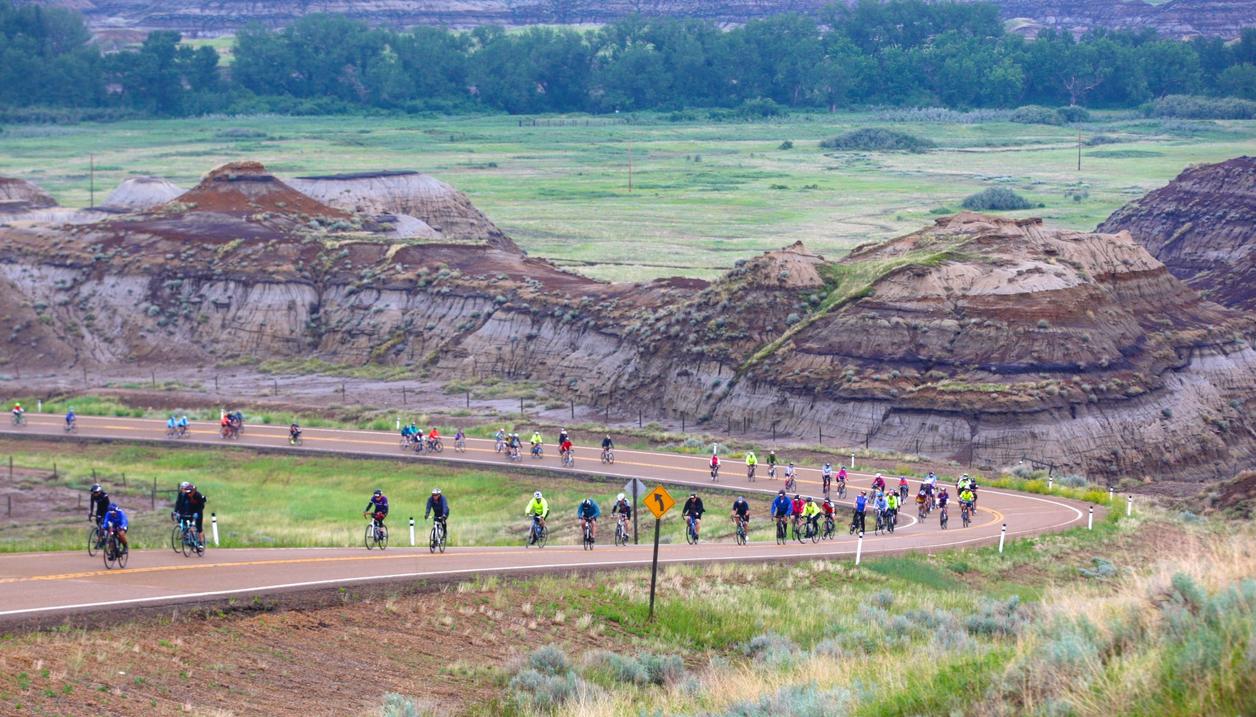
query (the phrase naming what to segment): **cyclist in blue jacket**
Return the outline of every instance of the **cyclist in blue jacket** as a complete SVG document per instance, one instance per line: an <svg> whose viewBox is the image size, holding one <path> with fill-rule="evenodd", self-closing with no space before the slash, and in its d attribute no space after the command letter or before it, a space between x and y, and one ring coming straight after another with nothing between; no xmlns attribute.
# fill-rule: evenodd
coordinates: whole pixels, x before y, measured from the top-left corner
<svg viewBox="0 0 1256 717"><path fill-rule="evenodd" d="M780 490L771 505L771 514L778 524L784 523L789 520L792 510L792 504L784 490Z"/></svg>
<svg viewBox="0 0 1256 717"><path fill-rule="evenodd" d="M591 536L595 543L596 537L596 521L600 514L600 509L596 502L590 498L586 498L578 507L577 516L581 523L582 530L586 522L589 526Z"/></svg>
<svg viewBox="0 0 1256 717"><path fill-rule="evenodd" d="M112 529L116 529L120 543L122 544L123 552L127 552L129 548L126 535L129 523L126 515L116 503L112 503L106 513L101 528L107 533Z"/></svg>
<svg viewBox="0 0 1256 717"><path fill-rule="evenodd" d="M857 530L861 533L865 532L865 518L868 500L866 491L861 491L859 496L856 498L852 523L852 527L857 526Z"/></svg>

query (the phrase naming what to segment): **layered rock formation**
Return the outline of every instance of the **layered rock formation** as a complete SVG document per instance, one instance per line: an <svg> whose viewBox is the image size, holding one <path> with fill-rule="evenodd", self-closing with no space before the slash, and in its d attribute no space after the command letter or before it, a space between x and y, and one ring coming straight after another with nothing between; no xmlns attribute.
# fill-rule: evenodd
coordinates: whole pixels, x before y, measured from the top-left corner
<svg viewBox="0 0 1256 717"><path fill-rule="evenodd" d="M1176 276L1211 299L1225 305L1245 310L1256 309L1256 157L1240 157L1220 163L1189 168L1166 186L1117 210L1097 230L1106 232L1127 231Z"/></svg>
<svg viewBox="0 0 1256 717"><path fill-rule="evenodd" d="M184 190L164 179L150 176L138 176L126 179L107 196L101 206L107 209L128 211L149 209L169 202L183 194Z"/></svg>
<svg viewBox="0 0 1256 717"><path fill-rule="evenodd" d="M94 29L113 37L125 28L177 30L187 36L214 36L233 33L253 22L276 28L310 13L343 14L353 19L398 28L420 25L468 28L484 24L520 25L535 24L603 24L636 12L649 16L699 17L730 25L785 12L819 13L832 3L827 0L721 0L713 3L694 0L614 0L603 2L560 0L323 0L314 2L277 2L176 0L154 3L143 0L17 0L18 4L39 3L57 4L83 12ZM1246 0L1172 0L1158 5L1134 0L994 0L1007 20L1023 20L1022 27L1031 34L1038 28L1049 27L1081 33L1093 28L1130 29L1153 28L1168 36L1207 35L1235 38L1242 27L1256 25L1256 5Z"/></svg>
<svg viewBox="0 0 1256 717"><path fill-rule="evenodd" d="M26 180L0 176L0 216L20 214L38 209L44 209L59 206L55 199L48 193L37 185Z"/></svg>
<svg viewBox="0 0 1256 717"><path fill-rule="evenodd" d="M280 184L238 169L216 172L174 204L81 227L0 228L0 275L17 290L0 293L0 331L10 332L5 354L24 365L225 360L318 355L329 361L410 365L437 379L474 376L530 379L583 403L720 427L730 422L811 440L838 441L998 467L1029 457L1097 477L1146 476L1192 480L1232 474L1256 457L1256 437L1244 418L1256 402L1256 353L1249 346L1256 324L1245 315L1203 300L1125 234L1089 234L1049 229L1036 220L1013 221L965 213L889 243L862 248L836 263L810 253L800 244L745 261L715 283L683 278L640 284L603 284L487 244L386 240L362 217L326 219L327 205L291 207Z"/></svg>

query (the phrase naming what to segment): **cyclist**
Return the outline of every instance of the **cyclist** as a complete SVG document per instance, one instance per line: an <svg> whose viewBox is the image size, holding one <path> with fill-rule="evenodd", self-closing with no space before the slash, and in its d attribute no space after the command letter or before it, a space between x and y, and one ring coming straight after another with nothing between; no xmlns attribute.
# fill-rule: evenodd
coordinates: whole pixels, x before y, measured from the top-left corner
<svg viewBox="0 0 1256 717"><path fill-rule="evenodd" d="M545 522L549 512L548 502L543 496L541 491L535 491L533 497L525 509L524 515L534 517L542 527L545 527Z"/></svg>
<svg viewBox="0 0 1256 717"><path fill-rule="evenodd" d="M509 439L508 445L512 456L517 458L521 449L521 441L519 435L516 433L512 433Z"/></svg>
<svg viewBox="0 0 1256 717"><path fill-rule="evenodd" d="M290 426L290 443L294 444L300 438L301 434L301 429L298 422L294 421Z"/></svg>
<svg viewBox="0 0 1256 717"><path fill-rule="evenodd" d="M23 416L25 412L19 403L15 403L12 413L14 417L14 422L21 421Z"/></svg>
<svg viewBox="0 0 1256 717"><path fill-rule="evenodd" d="M826 462L822 470L823 478L823 492L827 495L830 491L832 475L832 470L831 463Z"/></svg>
<svg viewBox="0 0 1256 717"><path fill-rule="evenodd" d="M784 490L780 490L771 505L771 514L778 524L778 531L784 530L783 525L788 521L792 511L792 505Z"/></svg>
<svg viewBox="0 0 1256 717"><path fill-rule="evenodd" d="M785 469L784 476L787 488L792 486L795 481L796 475L796 470L793 463L791 461Z"/></svg>
<svg viewBox="0 0 1256 717"><path fill-rule="evenodd" d="M717 474L720 466L720 461L717 454L713 453L711 457L710 464L710 468L713 476Z"/></svg>
<svg viewBox="0 0 1256 717"><path fill-rule="evenodd" d="M835 521L835 505L829 496L825 496L823 503L821 505L821 509L826 520L827 521Z"/></svg>
<svg viewBox="0 0 1256 717"><path fill-rule="evenodd" d="M956 487L957 491L961 491L965 489L970 481L969 477L967 473L965 473L957 480Z"/></svg>
<svg viewBox="0 0 1256 717"><path fill-rule="evenodd" d="M434 427L430 429L427 439L429 446L434 446L437 441L441 438L440 434L437 428Z"/></svg>
<svg viewBox="0 0 1256 717"><path fill-rule="evenodd" d="M413 424L406 424L401 427L400 432L400 437L404 440L406 445L412 444L412 436Z"/></svg>
<svg viewBox="0 0 1256 717"><path fill-rule="evenodd" d="M577 512L577 516L581 523L582 530L587 525L589 529L591 540L596 543L596 523L597 519L600 515L600 509L596 502L590 498L586 498L579 506Z"/></svg>
<svg viewBox="0 0 1256 717"><path fill-rule="evenodd" d="M818 521L822 511L819 506L815 503L813 497L807 496L802 516L806 520L807 526L819 531Z"/></svg>
<svg viewBox="0 0 1256 717"><path fill-rule="evenodd" d="M614 446L613 441L608 433L602 441L602 450L604 455L609 451L613 450Z"/></svg>
<svg viewBox="0 0 1256 717"><path fill-rule="evenodd" d="M970 479L968 483L968 489L973 495L972 502L972 506L975 510L975 505L977 501L978 489L978 485L976 479Z"/></svg>
<svg viewBox="0 0 1256 717"><path fill-rule="evenodd" d="M799 521L805 508L805 501L802 500L800 496L796 494L793 499L791 505L791 518L793 522L796 533L799 528Z"/></svg>
<svg viewBox="0 0 1256 717"><path fill-rule="evenodd" d="M886 505L886 519L887 525L896 516L901 504L900 498L898 492L892 492L885 495Z"/></svg>
<svg viewBox="0 0 1256 717"><path fill-rule="evenodd" d="M569 438L564 438L560 444L560 456L565 456L572 455L573 445Z"/></svg>
<svg viewBox="0 0 1256 717"><path fill-rule="evenodd" d="M925 509L929 502L929 497L926 491L926 486L922 486L916 497L916 501L918 509L918 512Z"/></svg>
<svg viewBox="0 0 1256 717"><path fill-rule="evenodd" d="M233 418L232 414L228 413L222 417L220 424L222 430L225 435L229 436L233 430ZM174 419L172 415L171 422L173 423Z"/></svg>
<svg viewBox="0 0 1256 717"><path fill-rule="evenodd" d="M178 425L178 430L180 435L184 435L188 432L189 424L188 418L185 413L179 418Z"/></svg>
<svg viewBox="0 0 1256 717"><path fill-rule="evenodd" d="M182 482L180 486L180 491L175 503L175 512L185 520L190 520L195 516L195 527L198 543L203 545L203 514L207 497L196 490L195 486L188 482Z"/></svg>
<svg viewBox="0 0 1256 717"><path fill-rule="evenodd" d="M535 431L530 440L531 450L532 455L539 455L543 443L539 431Z"/></svg>
<svg viewBox="0 0 1256 717"><path fill-rule="evenodd" d="M167 426L168 432L173 434L176 429L177 423L176 418L172 413L167 422Z"/></svg>
<svg viewBox="0 0 1256 717"><path fill-rule="evenodd" d="M109 494L104 490L100 484L93 484L90 489L90 498L88 520L94 520L99 528L108 510L111 502Z"/></svg>
<svg viewBox="0 0 1256 717"><path fill-rule="evenodd" d="M366 507L363 514L364 517L371 517L373 524L376 528L380 528L384 526L384 522L389 510L389 502L382 490L376 489L373 494Z"/></svg>
<svg viewBox="0 0 1256 717"><path fill-rule="evenodd" d="M731 510L731 517L735 527L740 522L748 525L750 507L744 496L739 496L732 505Z"/></svg>
<svg viewBox="0 0 1256 717"><path fill-rule="evenodd" d="M462 446L465 441L465 435L463 430L459 427L456 432L454 439L455 443L455 446Z"/></svg>
<svg viewBox="0 0 1256 717"><path fill-rule="evenodd" d="M847 479L847 472L845 467L840 467L837 476L839 483L845 483Z"/></svg>
<svg viewBox="0 0 1256 717"><path fill-rule="evenodd" d="M883 491L885 488L885 482L881 473L877 473L872 484L871 489L875 491Z"/></svg>
<svg viewBox="0 0 1256 717"><path fill-rule="evenodd" d="M946 512L947 504L949 500L949 495L945 486L942 486L936 497L938 508L944 513Z"/></svg>
<svg viewBox="0 0 1256 717"><path fill-rule="evenodd" d="M496 444L499 446L498 451L505 447L506 439L506 434L503 427L494 436Z"/></svg>
<svg viewBox="0 0 1256 717"><path fill-rule="evenodd" d="M898 484L898 490L901 500L905 499L909 494L909 486L905 475L901 474Z"/></svg>
<svg viewBox="0 0 1256 717"><path fill-rule="evenodd" d="M560 445L565 442L567 442L569 437L567 429L564 426L560 431L558 442Z"/></svg>
<svg viewBox="0 0 1256 717"><path fill-rule="evenodd" d="M65 417L66 427L68 429L74 426L76 422L76 415L73 407L70 407Z"/></svg>
<svg viewBox="0 0 1256 717"><path fill-rule="evenodd" d="M868 499L866 491L861 491L855 502L854 511L852 517L852 528L858 525L858 531L862 534L866 529L865 521Z"/></svg>
<svg viewBox="0 0 1256 717"><path fill-rule="evenodd" d="M775 477L777 462L777 458L774 450L770 450L769 454L767 458L767 463L769 467L769 473L770 477Z"/></svg>
<svg viewBox="0 0 1256 717"><path fill-rule="evenodd" d="M617 497L616 501L612 509L612 515L617 517L622 516L623 520L623 527L626 538L631 536L631 528L632 506L626 499L626 495L620 492Z"/></svg>
<svg viewBox="0 0 1256 717"><path fill-rule="evenodd" d="M691 493L682 510L682 517L692 517L694 524L694 534L699 535L701 517L705 510L701 499L695 493Z"/></svg>
<svg viewBox="0 0 1256 717"><path fill-rule="evenodd" d="M962 507L968 507L970 517L972 516L975 508L975 494L966 486L963 490L959 492L959 500Z"/></svg>
<svg viewBox="0 0 1256 717"><path fill-rule="evenodd" d="M128 552L129 548L126 535L129 523L126 515L116 503L110 503L104 517L101 525L101 529L106 532L116 528L119 540L122 545L122 552Z"/></svg>
<svg viewBox="0 0 1256 717"><path fill-rule="evenodd" d="M885 523L888 510L888 499L884 493L878 493L874 502L874 508L881 520L878 522Z"/></svg>
<svg viewBox="0 0 1256 717"><path fill-rule="evenodd" d="M746 457L746 463L748 471L748 476L753 477L758 460L753 451L748 451Z"/></svg>
<svg viewBox="0 0 1256 717"><path fill-rule="evenodd" d="M426 504L424 519L426 521L430 515L438 522L442 523L446 522L450 512L449 504L447 499L439 488L434 488Z"/></svg>

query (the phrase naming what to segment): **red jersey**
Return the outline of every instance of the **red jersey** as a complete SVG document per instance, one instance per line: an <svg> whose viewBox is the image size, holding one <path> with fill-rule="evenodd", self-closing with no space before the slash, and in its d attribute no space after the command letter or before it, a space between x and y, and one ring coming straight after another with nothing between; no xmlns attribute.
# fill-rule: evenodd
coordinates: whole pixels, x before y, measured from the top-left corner
<svg viewBox="0 0 1256 717"><path fill-rule="evenodd" d="M827 502L822 504L823 513L827 516L831 516L835 514L835 507L830 503Z"/></svg>
<svg viewBox="0 0 1256 717"><path fill-rule="evenodd" d="M802 499L797 499L792 502L792 513L796 515L801 515L805 509L806 503Z"/></svg>
<svg viewBox="0 0 1256 717"><path fill-rule="evenodd" d="M565 451L569 451L572 449L573 445L570 439L562 442L560 446L560 450Z"/></svg>

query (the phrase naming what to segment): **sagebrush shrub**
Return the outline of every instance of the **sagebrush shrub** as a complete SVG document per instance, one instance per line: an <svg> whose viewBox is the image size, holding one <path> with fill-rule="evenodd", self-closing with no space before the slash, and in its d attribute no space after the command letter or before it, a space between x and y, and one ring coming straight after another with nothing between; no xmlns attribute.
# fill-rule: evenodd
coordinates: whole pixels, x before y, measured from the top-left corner
<svg viewBox="0 0 1256 717"><path fill-rule="evenodd" d="M824 148L847 150L875 151L904 150L920 153L937 145L927 139L899 131L881 128L862 128L847 132L830 139L822 140L819 145Z"/></svg>
<svg viewBox="0 0 1256 717"><path fill-rule="evenodd" d="M966 197L962 203L963 208L972 211L1003 211L1028 209L1034 206L1031 202L1008 188L1002 187L992 187Z"/></svg>

